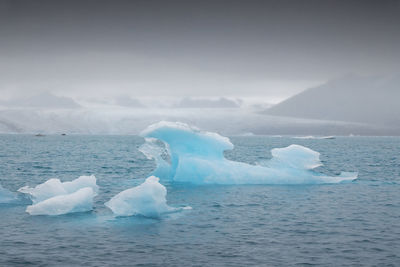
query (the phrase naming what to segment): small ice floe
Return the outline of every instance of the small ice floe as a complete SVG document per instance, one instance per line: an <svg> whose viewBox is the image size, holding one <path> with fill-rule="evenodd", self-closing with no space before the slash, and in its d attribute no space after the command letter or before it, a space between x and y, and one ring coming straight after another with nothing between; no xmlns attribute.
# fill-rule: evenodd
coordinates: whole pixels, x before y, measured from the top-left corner
<svg viewBox="0 0 400 267"><path fill-rule="evenodd" d="M26 211L32 215L60 215L69 213L89 211L93 209L93 199L96 195L98 190L95 175L89 176L82 176L70 182L62 182L58 179L51 179L42 184L38 185L35 187L30 187L26 186L19 189L18 191L29 195L33 203L33 204L27 207Z"/></svg>
<svg viewBox="0 0 400 267"><path fill-rule="evenodd" d="M36 204L28 206L26 210L30 215L60 215L64 214L80 212L84 212L92 210L93 206L93 198L95 195L95 193L91 187L85 187L75 192L70 194L60 195L44 200Z"/></svg>
<svg viewBox="0 0 400 267"><path fill-rule="evenodd" d="M152 176L146 179L143 183L138 186L125 190L119 193L110 200L104 204L111 209L116 216L126 216L141 215L147 217L158 217L162 214L177 211L184 209L190 209L190 207L176 208L168 206L166 198L167 192L166 188L161 184L159 182L159 178Z"/></svg>

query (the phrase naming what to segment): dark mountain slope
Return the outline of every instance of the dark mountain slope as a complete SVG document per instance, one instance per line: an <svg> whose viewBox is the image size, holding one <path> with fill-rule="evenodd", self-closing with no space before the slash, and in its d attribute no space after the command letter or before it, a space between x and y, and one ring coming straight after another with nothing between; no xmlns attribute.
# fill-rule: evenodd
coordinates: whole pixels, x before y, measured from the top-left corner
<svg viewBox="0 0 400 267"><path fill-rule="evenodd" d="M364 77L349 75L340 79L334 80L318 87L309 89L278 104L265 111L266 114L282 116L341 121L369 123L369 124L391 126L400 126L400 76L388 78Z"/></svg>

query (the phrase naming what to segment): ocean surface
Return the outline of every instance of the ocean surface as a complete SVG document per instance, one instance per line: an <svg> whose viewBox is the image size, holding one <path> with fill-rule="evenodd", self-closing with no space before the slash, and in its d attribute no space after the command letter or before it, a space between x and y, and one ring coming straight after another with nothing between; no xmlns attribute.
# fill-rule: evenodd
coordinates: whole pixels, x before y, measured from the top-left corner
<svg viewBox="0 0 400 267"><path fill-rule="evenodd" d="M59 216L31 216L25 211L28 200L15 204L0 204L0 266L233 266L400 266L400 137L338 137L334 139L296 139L288 137L251 136L245 137L230 137L235 150L225 152L226 158L253 164L269 159L271 149L296 144L303 145L321 153L321 159L324 165L317 170L330 175L337 175L341 171L358 171L358 180L342 184L314 185L194 185L187 183L164 183L168 191L168 204L175 207L190 206L194 209L165 215L159 218L149 218L138 216L115 218L103 204L119 192L141 183L155 167L154 161L147 159L137 148L144 142L142 137L134 136L60 136L0 135L0 184L5 188L14 192L19 188L26 185L34 186L54 177L66 181L75 179L82 175L94 174L100 187L93 211Z"/></svg>

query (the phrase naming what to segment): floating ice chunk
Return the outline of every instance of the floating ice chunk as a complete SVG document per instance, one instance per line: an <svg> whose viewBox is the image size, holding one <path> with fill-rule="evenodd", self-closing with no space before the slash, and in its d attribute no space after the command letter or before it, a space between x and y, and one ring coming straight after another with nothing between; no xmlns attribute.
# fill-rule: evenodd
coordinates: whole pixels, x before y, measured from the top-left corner
<svg viewBox="0 0 400 267"><path fill-rule="evenodd" d="M17 199L16 195L8 190L4 189L0 184L0 204L11 203L17 200Z"/></svg>
<svg viewBox="0 0 400 267"><path fill-rule="evenodd" d="M168 206L166 200L167 190L163 185L159 183L159 178L152 176L146 179L145 182L135 187L125 190L121 192L104 204L111 209L116 216L123 216L142 215L148 217L158 217L164 213L180 210L181 209Z"/></svg>
<svg viewBox="0 0 400 267"><path fill-rule="evenodd" d="M287 167L310 170L322 166L322 164L319 159L320 153L312 150L306 147L299 145L293 144L285 148L275 148L271 150L272 158L270 162L269 161L270 166L276 166L280 165L282 167Z"/></svg>
<svg viewBox="0 0 400 267"><path fill-rule="evenodd" d="M42 184L32 188L27 186L21 188L17 191L30 195L33 205L27 207L26 211L32 215L58 215L76 212L92 211L93 203L93 199L98 190L95 175L90 176L82 176L70 182L62 182L58 179L51 179Z"/></svg>
<svg viewBox="0 0 400 267"><path fill-rule="evenodd" d="M30 215L59 215L78 212L84 212L92 210L93 206L93 198L96 194L92 187L84 187L72 193L55 196L42 201L36 204L28 206L26 210Z"/></svg>
<svg viewBox="0 0 400 267"><path fill-rule="evenodd" d="M98 187L96 183L96 177L93 175L89 176L82 176L72 181L62 182L58 179L50 179L44 183L40 184L33 188L28 186L23 187L17 190L22 193L29 194L34 204L56 196L69 194L77 191L82 188L88 187L92 188L94 192L98 192Z"/></svg>
<svg viewBox="0 0 400 267"><path fill-rule="evenodd" d="M163 152L169 153L170 159L169 167L166 162L160 160L155 151L152 157L156 160L158 168L162 168L167 178L174 181L189 182L197 184L306 184L335 183L357 179L357 173L343 173L339 176L331 177L317 172L312 169L322 165L319 159L319 153L308 148L296 144L285 148L276 148L271 151L273 158L263 166L259 166L228 160L223 155L224 150L233 149L233 145L228 138L215 133L205 132L183 123L160 122L150 126L141 133L148 144L150 138L155 138L163 142L168 149ZM156 142L152 141L153 147Z"/></svg>

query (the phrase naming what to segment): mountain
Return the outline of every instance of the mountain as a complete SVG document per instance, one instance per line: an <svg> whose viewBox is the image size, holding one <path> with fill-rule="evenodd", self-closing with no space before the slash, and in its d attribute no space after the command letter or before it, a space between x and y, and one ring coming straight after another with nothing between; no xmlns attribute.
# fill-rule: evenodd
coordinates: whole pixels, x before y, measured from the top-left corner
<svg viewBox="0 0 400 267"><path fill-rule="evenodd" d="M132 97L125 95L123 95L116 98L115 97L114 103L119 106L134 108L143 108L145 107L139 100L135 98L130 98Z"/></svg>
<svg viewBox="0 0 400 267"><path fill-rule="evenodd" d="M320 86L306 90L270 108L263 112L264 114L282 116L312 119L353 122L357 122L396 128L400 127L400 76L390 77L363 77L355 75L348 75L346 76L326 83Z"/></svg>
<svg viewBox="0 0 400 267"><path fill-rule="evenodd" d="M56 96L47 92L45 92L40 94L29 97L25 97L11 100L2 104L10 107L33 108L41 108L64 109L69 109L78 108L81 106L71 98Z"/></svg>
<svg viewBox="0 0 400 267"><path fill-rule="evenodd" d="M197 98L184 97L175 107L180 108L239 108L241 104L237 102L224 97L221 97L217 99Z"/></svg>

